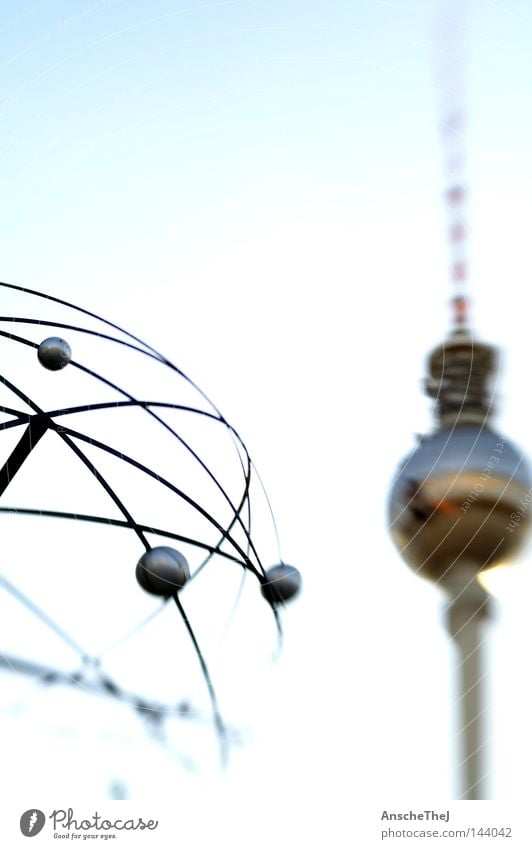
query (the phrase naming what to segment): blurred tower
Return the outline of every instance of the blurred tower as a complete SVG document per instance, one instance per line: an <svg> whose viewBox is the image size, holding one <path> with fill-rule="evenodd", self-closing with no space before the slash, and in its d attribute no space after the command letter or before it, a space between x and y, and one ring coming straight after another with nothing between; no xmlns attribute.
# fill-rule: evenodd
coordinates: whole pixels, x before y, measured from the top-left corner
<svg viewBox="0 0 532 849"><path fill-rule="evenodd" d="M494 347L477 340L472 332L466 288L468 269L466 258L466 200L463 87L464 50L461 41L469 29L450 14L446 3L438 20L438 92L442 113L440 125L443 153L451 283L454 290L452 328L446 340L430 353L424 390L434 401L435 430L421 439L416 449L403 461L391 489L389 511L391 535L403 559L421 576L439 584L447 595L445 608L448 631L457 649L461 735L461 799L486 799L485 722L483 645L491 611L490 598L481 581L486 571L510 562L523 546L531 520L525 509L531 484L530 470L524 456L493 428L493 378L498 368L498 354ZM453 11L462 16L462 4Z"/></svg>

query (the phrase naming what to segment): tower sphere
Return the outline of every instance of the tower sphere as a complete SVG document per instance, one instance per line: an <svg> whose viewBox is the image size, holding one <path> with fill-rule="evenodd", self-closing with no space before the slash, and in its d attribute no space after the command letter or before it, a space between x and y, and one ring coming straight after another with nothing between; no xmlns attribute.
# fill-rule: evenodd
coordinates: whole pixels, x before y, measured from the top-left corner
<svg viewBox="0 0 532 849"><path fill-rule="evenodd" d="M185 557L178 550L165 546L159 546L151 549L144 553L138 562L136 569L136 578L141 587L148 592L154 595L169 597L182 588L190 577L189 565Z"/></svg>
<svg viewBox="0 0 532 849"><path fill-rule="evenodd" d="M532 509L532 479L527 460L509 441L489 428L475 425L459 425L452 428L443 428L421 439L420 444L401 464L390 493L389 518L391 535L403 558L415 571L452 592L484 570L512 559L523 546L531 523Z"/></svg>

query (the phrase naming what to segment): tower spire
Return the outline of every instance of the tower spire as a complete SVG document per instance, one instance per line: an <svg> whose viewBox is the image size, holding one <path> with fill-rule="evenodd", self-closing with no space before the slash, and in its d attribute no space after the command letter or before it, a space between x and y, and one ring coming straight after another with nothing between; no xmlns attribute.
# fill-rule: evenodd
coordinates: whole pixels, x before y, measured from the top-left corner
<svg viewBox="0 0 532 849"><path fill-rule="evenodd" d="M468 0L441 3L441 13L436 19L434 46L435 79L444 183L443 194L446 222L450 282L453 292L451 303L451 321L454 328L470 327L470 307L467 293L469 273L467 206L469 198L469 189L467 181L466 131L467 119L466 92L466 68L468 56L467 43L467 24Z"/></svg>

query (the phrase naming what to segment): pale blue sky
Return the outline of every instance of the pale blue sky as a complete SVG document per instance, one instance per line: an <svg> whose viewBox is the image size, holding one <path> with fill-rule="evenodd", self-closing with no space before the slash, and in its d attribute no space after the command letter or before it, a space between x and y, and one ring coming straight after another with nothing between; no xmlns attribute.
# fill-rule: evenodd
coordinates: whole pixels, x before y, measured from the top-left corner
<svg viewBox="0 0 532 849"><path fill-rule="evenodd" d="M269 669L269 631L261 628L253 687L243 687L238 663L252 664L224 649L226 713L254 731L225 778L217 777L213 756L203 778L180 777L180 793L209 800L217 791L235 795L235 817L258 816L259 800L269 793L288 801L282 817L293 824L295 810L304 838L335 820L339 833L349 834L353 799L450 798L450 654L439 619L440 595L404 567L386 536L385 493L399 461L412 445L411 434L430 426L430 409L419 388L425 354L446 332L448 296L430 21L433 3L326 0L249 0L213 3L154 0L12 2L0 7L0 61L1 279L70 299L126 327L169 356L208 392L244 438L266 484L280 527L284 556L304 573L305 593L285 614L286 644L279 664ZM476 1L471 13L468 141L472 190L472 288L480 336L508 347L500 387L501 429L520 446L530 448L528 389L532 121L530 107L532 13L526 0ZM496 630L501 653L493 661L493 676L501 692L496 715L499 797L516 795L532 747L526 739L526 682L513 673L523 661L523 602L514 597ZM83 737L94 714L79 702L81 737L74 740L88 759L85 794L105 793L107 777L96 748ZM138 797L151 793L144 770L123 766ZM141 757L167 777L171 768L140 739ZM97 721L118 729L122 721L102 704ZM195 735L194 745L208 765L208 743ZM16 299L7 297L2 310L15 311ZM128 750L115 741L118 762ZM25 684L29 703L40 698Z"/></svg>

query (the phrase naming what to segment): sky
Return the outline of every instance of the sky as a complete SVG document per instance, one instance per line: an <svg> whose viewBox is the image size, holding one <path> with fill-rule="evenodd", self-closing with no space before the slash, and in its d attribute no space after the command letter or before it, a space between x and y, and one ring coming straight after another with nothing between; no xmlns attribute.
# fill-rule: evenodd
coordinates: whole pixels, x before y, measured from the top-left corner
<svg viewBox="0 0 532 849"><path fill-rule="evenodd" d="M213 664L225 718L243 737L224 774L219 768L215 738L208 723L175 728L179 757L171 757L124 707L77 692L42 691L25 679L2 675L2 746L31 743L40 754L29 776L21 763L0 781L3 793L75 790L83 798L103 798L118 779L133 799L175 798L176 787L188 813L182 828L189 837L205 811L223 808L243 846L248 844L266 800L275 800L267 835L278 825L301 836L350 834L353 805L402 798L453 799L452 653L441 621L441 593L411 573L392 546L386 527L386 496L399 462L431 424L431 406L420 390L426 355L447 333L449 296L432 32L435 18L457 15L457 3L292 0L28 2L8 0L1 6L0 164L4 201L0 209L1 280L64 298L119 324L170 358L204 390L242 436L268 491L280 533L283 558L303 573L304 593L283 613L284 647L275 663L276 634L267 610L247 586L232 618L238 583L233 574L205 574L190 602ZM471 289L477 335L505 351L497 390L500 430L526 453L531 450L528 393L530 257L528 223L532 215L530 9L525 0L476 0L466 22ZM142 612L136 587L119 587L123 569L111 578L100 552L114 553L118 538L35 520L21 534L8 516L8 571L14 581L20 566L45 601L98 648L103 620L94 612L102 602L118 629ZM524 552L520 573L503 588L499 615L490 635L490 733L493 737L491 794L498 799L523 798L530 754L527 662L530 553ZM140 656L138 685L196 699L208 716L209 704L193 655L176 617L144 639L139 635L117 670L136 686L134 652ZM58 481L52 445L32 470L35 479L81 512L95 495L72 467ZM101 346L82 353L140 393L142 384L167 394L175 391L166 376L145 374L137 361L106 356ZM69 662L10 609L2 645L44 662ZM57 385L5 342L1 351L20 384L51 405ZM116 441L172 467L155 435L109 418L101 425ZM205 435L205 450L230 477L235 452ZM90 390L70 376L60 390L80 404ZM3 315L22 314L22 296L1 291ZM158 513L149 491L132 481L130 498ZM46 580L47 563L62 571L58 587ZM119 555L135 562L136 547L125 539ZM265 504L259 499L258 526L267 521ZM28 496L30 483L21 479L19 497Z"/></svg>

